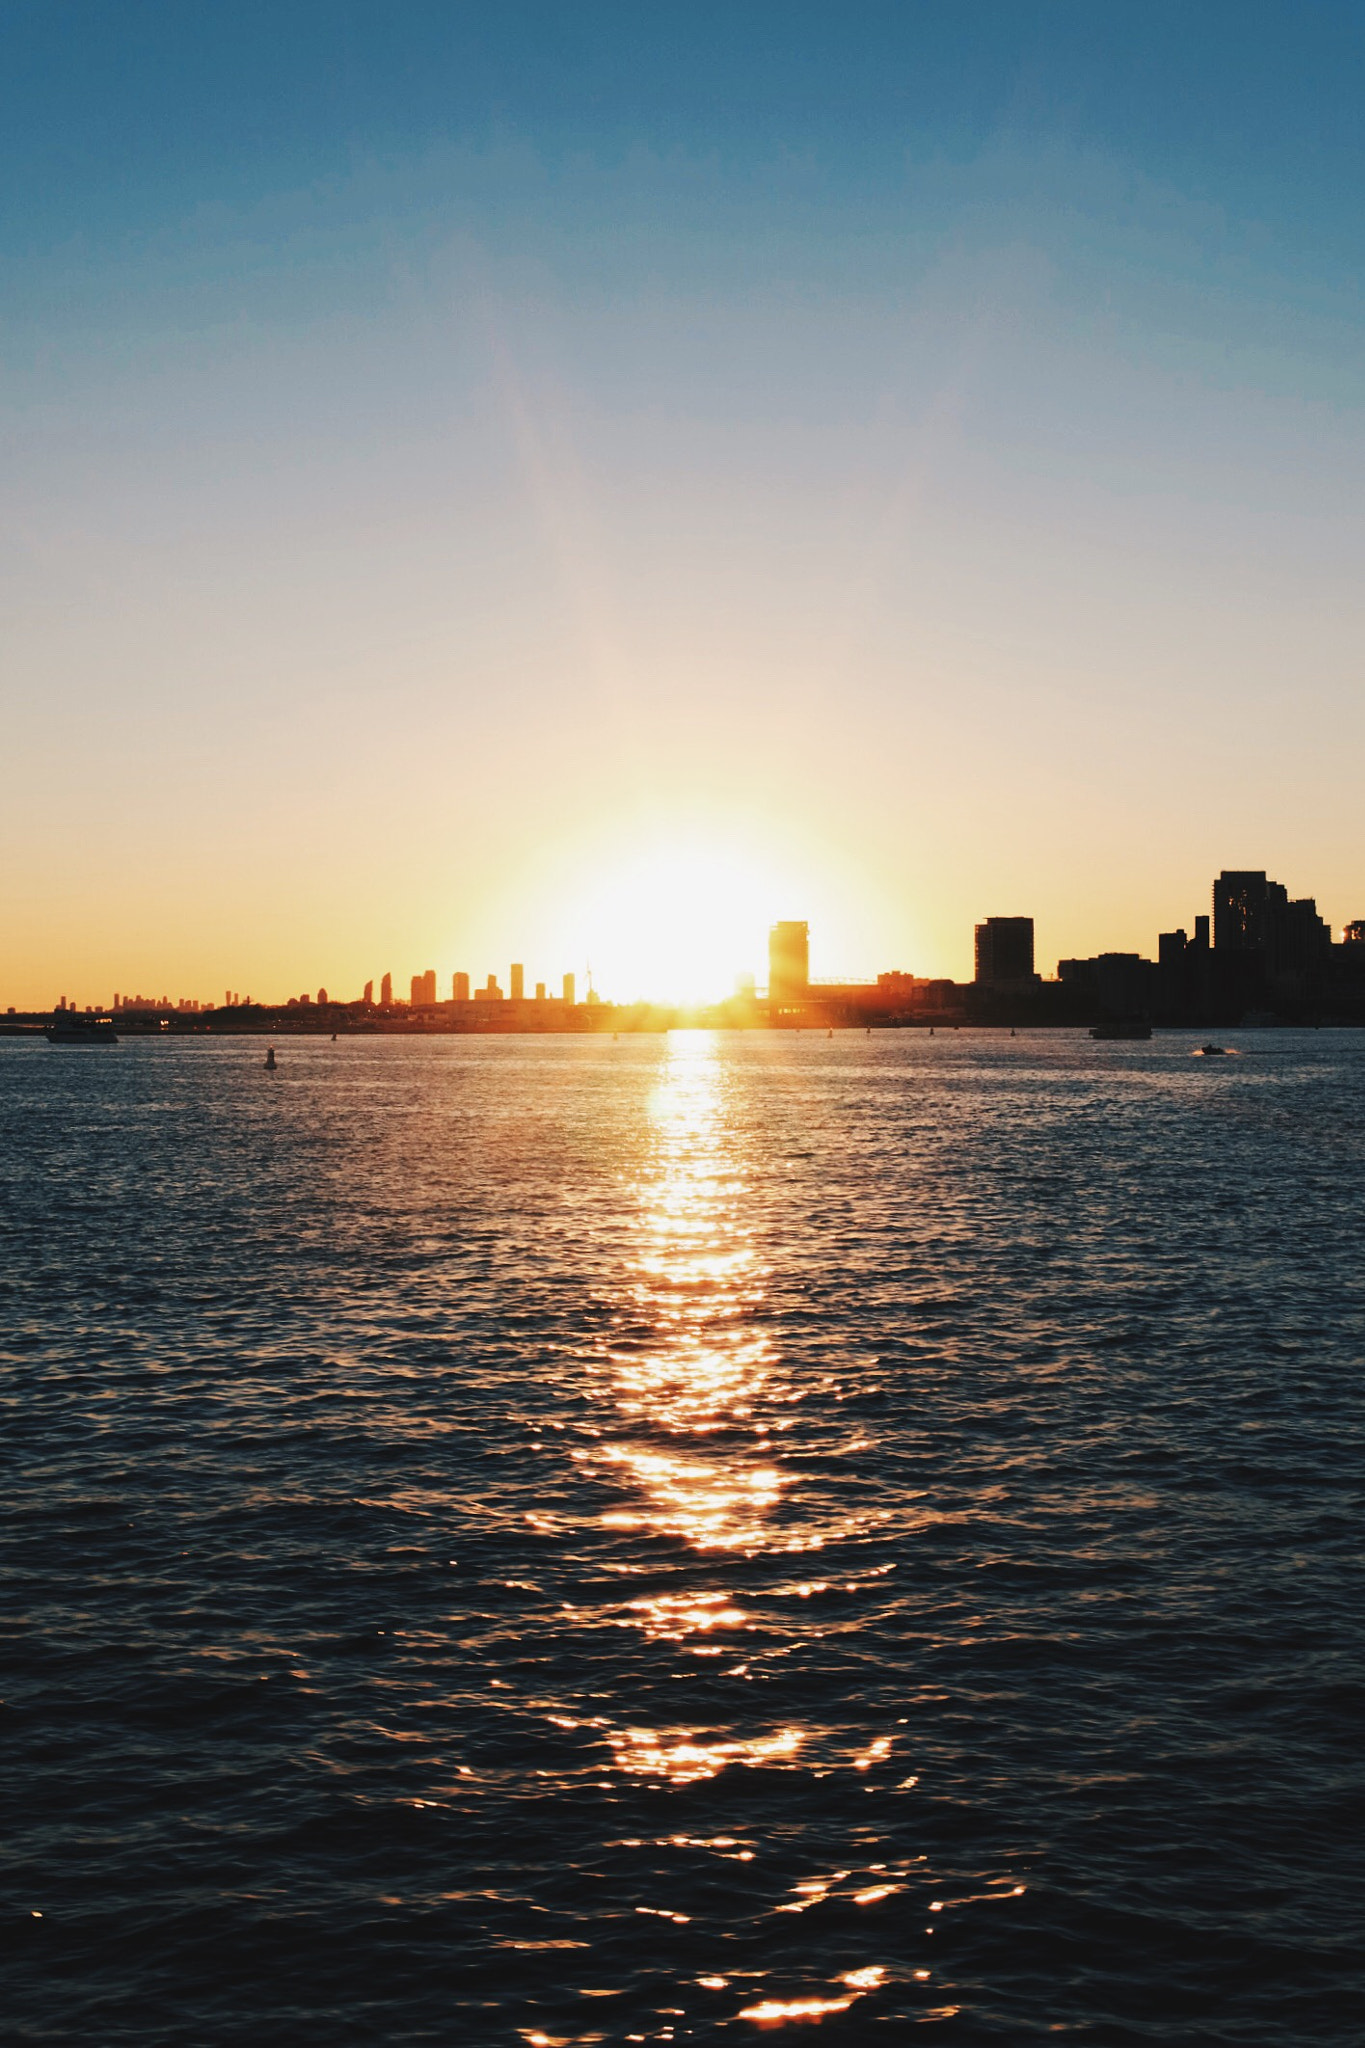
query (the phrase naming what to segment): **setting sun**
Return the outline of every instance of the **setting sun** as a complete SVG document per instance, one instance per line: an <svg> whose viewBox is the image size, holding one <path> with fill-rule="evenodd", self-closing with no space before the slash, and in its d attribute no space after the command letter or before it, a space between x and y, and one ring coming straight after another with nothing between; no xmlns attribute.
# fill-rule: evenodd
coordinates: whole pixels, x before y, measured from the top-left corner
<svg viewBox="0 0 1365 2048"><path fill-rule="evenodd" d="M763 981L767 927L784 912L783 883L745 851L732 847L709 847L696 841L658 844L622 861L584 891L578 917L584 950L598 985L619 1000L644 999L688 1005L713 1002L732 994L744 974Z"/></svg>

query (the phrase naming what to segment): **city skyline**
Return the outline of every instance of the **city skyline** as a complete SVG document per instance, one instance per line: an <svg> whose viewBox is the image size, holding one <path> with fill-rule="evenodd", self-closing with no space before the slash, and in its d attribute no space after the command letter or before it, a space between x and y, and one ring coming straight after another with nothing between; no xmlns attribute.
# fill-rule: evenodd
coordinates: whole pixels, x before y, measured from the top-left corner
<svg viewBox="0 0 1365 2048"><path fill-rule="evenodd" d="M1339 927L1322 918L1313 897L1295 898L1264 870L1224 869L1210 885L1210 910L1158 934L1150 952L1108 946L1089 956L1060 956L1051 975L1038 971L1035 919L1025 914L991 913L973 925L971 985L1018 993L1037 983L1104 986L1116 992L1101 1007L1140 1010L1150 1007L1150 995L1142 996L1144 971L1188 974L1200 953L1226 961L1239 955L1264 955L1272 975L1312 979L1317 963L1343 947L1365 959L1365 918L1344 919ZM914 987L963 987L966 983L904 965L858 976L834 976L813 971L809 920L774 920L766 935L767 978L761 981L755 966L737 972L730 986L685 1000L637 987L628 992L596 987L590 962L584 966L582 1000L589 1005L652 1006L683 1011L710 1009L736 998L762 998L773 1010L814 997L890 995ZM423 969L396 983L392 969L367 979L358 998L319 987L273 998L225 988L220 1006L225 1010L259 1007L280 1010L357 1006L385 1011L457 1010L489 1003L571 1010L579 1006L578 974L571 969L543 979L527 975L525 961L512 961L505 970L491 969L482 981L466 969ZM115 992L111 1005L61 993L55 1005L4 1005L10 1014L60 1008L199 1012L219 1009L216 999Z"/></svg>

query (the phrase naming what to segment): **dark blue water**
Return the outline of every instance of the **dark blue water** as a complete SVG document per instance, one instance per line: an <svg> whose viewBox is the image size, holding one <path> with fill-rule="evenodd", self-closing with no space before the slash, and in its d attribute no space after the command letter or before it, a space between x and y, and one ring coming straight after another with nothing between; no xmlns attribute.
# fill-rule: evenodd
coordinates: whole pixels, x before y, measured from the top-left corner
<svg viewBox="0 0 1365 2048"><path fill-rule="evenodd" d="M1362 1961L1365 1038L1248 1033L1237 1058L1200 1060L1184 1037L1101 1047L1069 1034L288 1043L273 1081L251 1040L67 1051L0 1041L3 1389L5 2039L94 2043L567 2043L754 2038L766 2021L827 2044L868 2041L1329 2044L1365 2041Z"/></svg>

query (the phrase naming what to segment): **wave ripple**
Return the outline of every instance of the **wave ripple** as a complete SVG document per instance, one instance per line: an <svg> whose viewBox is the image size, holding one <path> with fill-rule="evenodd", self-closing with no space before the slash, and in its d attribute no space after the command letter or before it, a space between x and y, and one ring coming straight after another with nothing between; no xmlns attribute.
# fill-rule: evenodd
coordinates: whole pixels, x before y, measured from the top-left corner
<svg viewBox="0 0 1365 2048"><path fill-rule="evenodd" d="M243 1042L128 1044L109 1054L0 1044L0 1298L6 1668L3 1857L10 2039L36 2043L556 2043L708 2040L791 2027L833 2044L907 2035L969 2043L1343 2044L1360 2040L1362 1410L1365 1047L1347 1033L1264 1034L1237 1061L1198 1063L1178 1034L1133 1046L993 1035L290 1043L272 1080Z"/></svg>

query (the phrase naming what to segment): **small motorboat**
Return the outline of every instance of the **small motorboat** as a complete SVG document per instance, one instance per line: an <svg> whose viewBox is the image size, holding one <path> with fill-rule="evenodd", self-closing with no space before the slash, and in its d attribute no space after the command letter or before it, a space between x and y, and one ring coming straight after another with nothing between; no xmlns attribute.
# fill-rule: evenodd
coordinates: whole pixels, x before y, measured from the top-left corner
<svg viewBox="0 0 1365 2048"><path fill-rule="evenodd" d="M1209 1057L1218 1056L1226 1056L1228 1048L1210 1042L1197 1049L1197 1056Z"/></svg>
<svg viewBox="0 0 1365 2048"><path fill-rule="evenodd" d="M51 1045L74 1046L119 1044L119 1039L111 1017L59 1009L53 1013L52 1022L45 1027L45 1037Z"/></svg>

